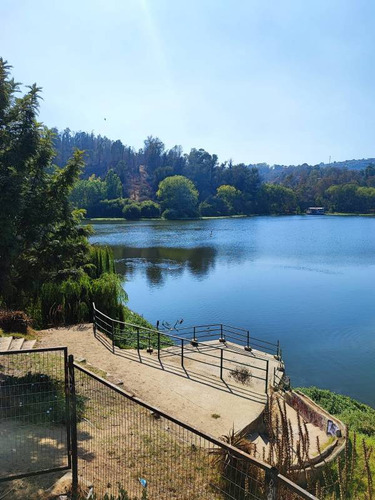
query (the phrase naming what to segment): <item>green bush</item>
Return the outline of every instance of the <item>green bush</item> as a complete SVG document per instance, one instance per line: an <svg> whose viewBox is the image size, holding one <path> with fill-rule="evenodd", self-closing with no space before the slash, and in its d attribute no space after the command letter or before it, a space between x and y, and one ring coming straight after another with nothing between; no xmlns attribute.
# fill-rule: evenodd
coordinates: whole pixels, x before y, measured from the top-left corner
<svg viewBox="0 0 375 500"><path fill-rule="evenodd" d="M139 205L135 203L132 203L132 204L125 206L123 210L123 214L126 219L131 220L136 220L140 218L141 218L141 209Z"/></svg>
<svg viewBox="0 0 375 500"><path fill-rule="evenodd" d="M141 203L140 207L141 209L141 216L145 218L156 218L160 217L160 205L150 200Z"/></svg>
<svg viewBox="0 0 375 500"><path fill-rule="evenodd" d="M320 389L316 387L310 387L306 388L300 388L298 389L330 413L337 416L341 420L350 427L351 430L370 436L375 436L375 409L350 397L332 392L328 390Z"/></svg>
<svg viewBox="0 0 375 500"><path fill-rule="evenodd" d="M180 215L178 211L173 209L167 209L163 212L162 217L165 219L172 220L181 218L180 217Z"/></svg>

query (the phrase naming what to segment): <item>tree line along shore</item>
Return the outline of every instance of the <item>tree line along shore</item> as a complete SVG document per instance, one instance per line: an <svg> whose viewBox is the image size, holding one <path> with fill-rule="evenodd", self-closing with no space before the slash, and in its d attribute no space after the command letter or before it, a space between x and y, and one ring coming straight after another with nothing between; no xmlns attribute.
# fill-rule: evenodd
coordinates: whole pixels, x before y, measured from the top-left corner
<svg viewBox="0 0 375 500"><path fill-rule="evenodd" d="M219 162L217 155L209 153L205 150L193 148L189 153L184 154L181 146L176 146L168 150L160 139L149 136L144 142L144 146L138 151L117 141L83 132L72 133L69 129L61 132L53 128L53 144L56 151L54 162L62 167L76 148L84 151L85 164L80 177L71 194L71 199L75 207L85 209L88 218L124 218L128 219L149 218L190 218L202 216L219 216L269 214L294 214L305 213L307 208L313 206L325 206L326 212L368 214L375 214L375 168L373 159L347 161L349 168L340 164L327 165L271 166L264 164L235 164L231 161Z"/></svg>

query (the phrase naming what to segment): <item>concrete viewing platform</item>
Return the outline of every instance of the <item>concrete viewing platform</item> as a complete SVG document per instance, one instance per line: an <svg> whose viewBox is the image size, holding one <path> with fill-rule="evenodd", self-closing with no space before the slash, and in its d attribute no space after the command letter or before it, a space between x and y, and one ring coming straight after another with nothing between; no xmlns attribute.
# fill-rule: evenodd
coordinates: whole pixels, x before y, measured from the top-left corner
<svg viewBox="0 0 375 500"><path fill-rule="evenodd" d="M218 437L232 430L241 431L262 414L267 400L267 395L273 383L275 373L280 375L279 369L282 365L273 355L254 350L249 352L233 343L222 343L218 341L209 341L195 347L188 342L184 348L182 366L180 346L173 346L161 350L159 360L157 351L148 354L146 350L124 349L116 348L114 355L100 340L94 337L92 325L88 324L69 328L58 328L41 331L37 347L67 346L70 353L74 355L77 361L81 360L99 370L110 380L121 385L128 393L134 395L165 412L205 432Z"/></svg>

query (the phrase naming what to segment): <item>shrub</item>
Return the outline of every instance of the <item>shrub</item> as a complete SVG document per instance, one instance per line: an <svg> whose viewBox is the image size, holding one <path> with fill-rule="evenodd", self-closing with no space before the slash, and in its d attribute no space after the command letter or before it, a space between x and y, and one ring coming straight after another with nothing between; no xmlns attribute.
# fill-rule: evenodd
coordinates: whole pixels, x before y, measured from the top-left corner
<svg viewBox="0 0 375 500"><path fill-rule="evenodd" d="M160 205L150 200L141 203L140 207L141 209L141 216L145 218L156 218L160 217Z"/></svg>
<svg viewBox="0 0 375 500"><path fill-rule="evenodd" d="M241 368L236 367L235 369L230 371L230 376L236 380L238 382L245 385L246 384L250 383L251 377L252 379L252 374L250 370L245 367L241 367Z"/></svg>
<svg viewBox="0 0 375 500"><path fill-rule="evenodd" d="M0 310L0 328L5 332L12 333L10 332L25 333L26 335L28 327L31 325L31 320L26 313L22 311Z"/></svg>
<svg viewBox="0 0 375 500"><path fill-rule="evenodd" d="M174 219L179 219L180 217L178 211L173 209L167 209L163 212L162 217L165 219L173 220Z"/></svg>
<svg viewBox="0 0 375 500"><path fill-rule="evenodd" d="M131 204L126 206L125 206L123 210L123 214L126 219L131 220L135 220L140 218L141 216L141 210L138 204L134 203Z"/></svg>
<svg viewBox="0 0 375 500"><path fill-rule="evenodd" d="M351 398L347 396L335 393L328 390L320 389L316 387L310 387L306 388L297 388L326 410L333 415L337 415L342 421L349 425L351 430L359 432L371 436L375 436L375 409L365 404Z"/></svg>

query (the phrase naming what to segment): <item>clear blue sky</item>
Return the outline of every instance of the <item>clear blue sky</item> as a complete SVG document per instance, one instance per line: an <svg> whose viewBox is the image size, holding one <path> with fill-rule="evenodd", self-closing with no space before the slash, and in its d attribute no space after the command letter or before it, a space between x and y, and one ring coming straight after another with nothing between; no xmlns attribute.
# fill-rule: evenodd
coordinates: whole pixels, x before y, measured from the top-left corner
<svg viewBox="0 0 375 500"><path fill-rule="evenodd" d="M375 86L375 1L278 0L0 0L0 55L12 63L15 79L28 84L36 82L43 87L42 120L48 125L103 134L137 148L141 147L147 135L159 136L168 148L180 143L186 152L192 147L202 147L224 160L231 158L236 162L254 163L261 162L290 164L327 162L330 155L334 161L375 156Z"/></svg>

